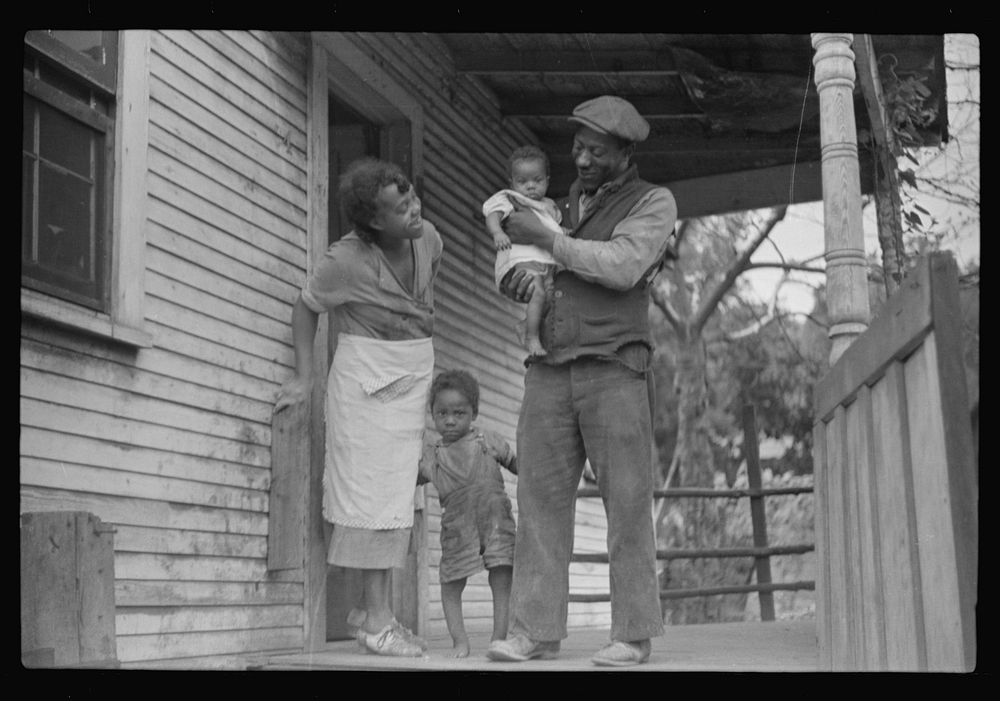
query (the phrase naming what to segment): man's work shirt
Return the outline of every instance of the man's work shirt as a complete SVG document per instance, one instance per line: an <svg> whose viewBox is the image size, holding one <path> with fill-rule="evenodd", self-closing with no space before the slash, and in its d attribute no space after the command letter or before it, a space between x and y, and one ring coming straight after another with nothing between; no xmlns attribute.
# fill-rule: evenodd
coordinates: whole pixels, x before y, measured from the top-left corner
<svg viewBox="0 0 1000 701"><path fill-rule="evenodd" d="M644 194L625 217L614 228L609 241L595 241L579 240L569 236L556 237L552 255L559 264L583 279L612 289L625 290L634 287L646 273L652 276L670 244L677 218L677 206L672 194L667 188L657 187ZM606 183L593 195L580 194L580 211L582 217L588 203L610 186Z"/></svg>

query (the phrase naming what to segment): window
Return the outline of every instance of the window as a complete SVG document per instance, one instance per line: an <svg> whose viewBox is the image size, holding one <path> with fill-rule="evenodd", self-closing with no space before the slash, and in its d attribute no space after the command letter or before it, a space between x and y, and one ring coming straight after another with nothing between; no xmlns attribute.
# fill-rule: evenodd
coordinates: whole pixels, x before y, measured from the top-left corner
<svg viewBox="0 0 1000 701"><path fill-rule="evenodd" d="M117 33L98 31L29 32L26 37L23 139L22 254L22 284L104 312L108 306L107 291L111 179L113 175L114 103L117 61Z"/></svg>
<svg viewBox="0 0 1000 701"><path fill-rule="evenodd" d="M26 32L24 40L21 281L22 312L135 345L150 346L148 335L142 331L142 252L144 248L146 119L148 112L148 32L43 30Z"/></svg>

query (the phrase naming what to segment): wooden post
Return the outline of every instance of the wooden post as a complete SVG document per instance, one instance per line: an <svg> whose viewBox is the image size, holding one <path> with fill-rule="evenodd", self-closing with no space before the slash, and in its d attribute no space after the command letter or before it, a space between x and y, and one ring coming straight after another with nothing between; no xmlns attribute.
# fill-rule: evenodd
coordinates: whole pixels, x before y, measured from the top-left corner
<svg viewBox="0 0 1000 701"><path fill-rule="evenodd" d="M885 99L878 70L878 62L870 34L859 35L855 44L856 64L859 84L866 104L872 134L875 157L875 192L878 232L882 253L886 295L894 294L902 279L905 267L905 255L903 247L897 156L900 152L898 141L889 125L886 113Z"/></svg>
<svg viewBox="0 0 1000 701"><path fill-rule="evenodd" d="M285 408L272 416L271 477L269 500L267 566L269 571L279 570L302 569L305 561L304 552L310 459L309 427L310 419L309 405L303 404Z"/></svg>
<svg viewBox="0 0 1000 701"><path fill-rule="evenodd" d="M761 490L762 484L754 406L746 405L743 409L744 449L747 461L748 484L751 490ZM767 547L766 513L763 495L750 496L751 517L754 547ZM771 591L758 591L762 621L775 621L775 615L773 595ZM768 584L772 583L769 555L755 557L755 566L758 584Z"/></svg>
<svg viewBox="0 0 1000 701"><path fill-rule="evenodd" d="M870 317L862 219L858 152L853 102L854 78L854 54L851 48L853 35L842 33L812 33L816 85L820 102L820 125L822 152L822 183L824 206L825 252L827 276L827 304L830 321L829 336L832 342L829 363L833 365L856 337L867 329Z"/></svg>
<svg viewBox="0 0 1000 701"><path fill-rule="evenodd" d="M329 364L328 315L324 314L320 316L314 343L313 385L309 426L310 444L310 466L307 494L304 588L305 619L304 642L306 650L316 650L326 645L326 579L328 570L326 560L326 529L322 514L322 490L325 459L325 395ZM327 246L329 181L328 148L328 70L327 49L313 36L310 47L307 92L308 103L307 122L308 151L307 155L308 169L307 180L309 209L307 216L306 246L308 271L321 258Z"/></svg>

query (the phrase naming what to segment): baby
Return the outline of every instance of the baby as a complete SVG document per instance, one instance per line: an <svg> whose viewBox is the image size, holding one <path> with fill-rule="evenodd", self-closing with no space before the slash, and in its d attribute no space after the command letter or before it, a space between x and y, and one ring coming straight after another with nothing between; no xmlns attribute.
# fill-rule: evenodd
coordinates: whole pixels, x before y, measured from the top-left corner
<svg viewBox="0 0 1000 701"><path fill-rule="evenodd" d="M524 269L536 276L536 289L548 291L551 286L555 262L551 254L535 246L513 244L502 228L502 222L514 208L512 200L531 209L547 227L560 234L566 233L561 226L562 214L555 202L546 196L549 182L547 155L535 146L524 146L514 150L509 159L510 188L499 191L484 202L483 208L487 229L493 238L497 253L495 265L495 282L497 286L511 269ZM527 304L526 317L525 346L532 355L542 355L546 353L538 336L546 294L534 294Z"/></svg>
<svg viewBox="0 0 1000 701"><path fill-rule="evenodd" d="M430 391L430 405L434 424L440 439L426 439L418 473L418 484L432 482L438 493L442 510L440 535L442 554L439 569L443 610L456 657L468 657L470 649L462 614L462 594L468 578L486 568L493 598L493 640L503 640L507 634L514 548L515 527L510 500L506 493L500 465L516 475L516 458L508 443L496 433L472 425L478 414L479 387L475 378L464 370L442 372L433 382Z"/></svg>

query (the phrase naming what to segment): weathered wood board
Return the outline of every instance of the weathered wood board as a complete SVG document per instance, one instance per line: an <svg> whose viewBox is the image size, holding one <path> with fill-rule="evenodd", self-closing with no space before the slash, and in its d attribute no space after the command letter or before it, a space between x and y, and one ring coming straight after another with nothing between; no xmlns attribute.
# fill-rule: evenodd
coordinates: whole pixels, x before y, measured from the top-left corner
<svg viewBox="0 0 1000 701"><path fill-rule="evenodd" d="M935 254L921 261L864 335L858 337L816 389L816 484L822 518L817 519L817 544L827 564L819 570L818 625L821 664L834 670L971 671L976 665L976 617L978 489L971 420L962 363L956 264L948 254Z"/></svg>

